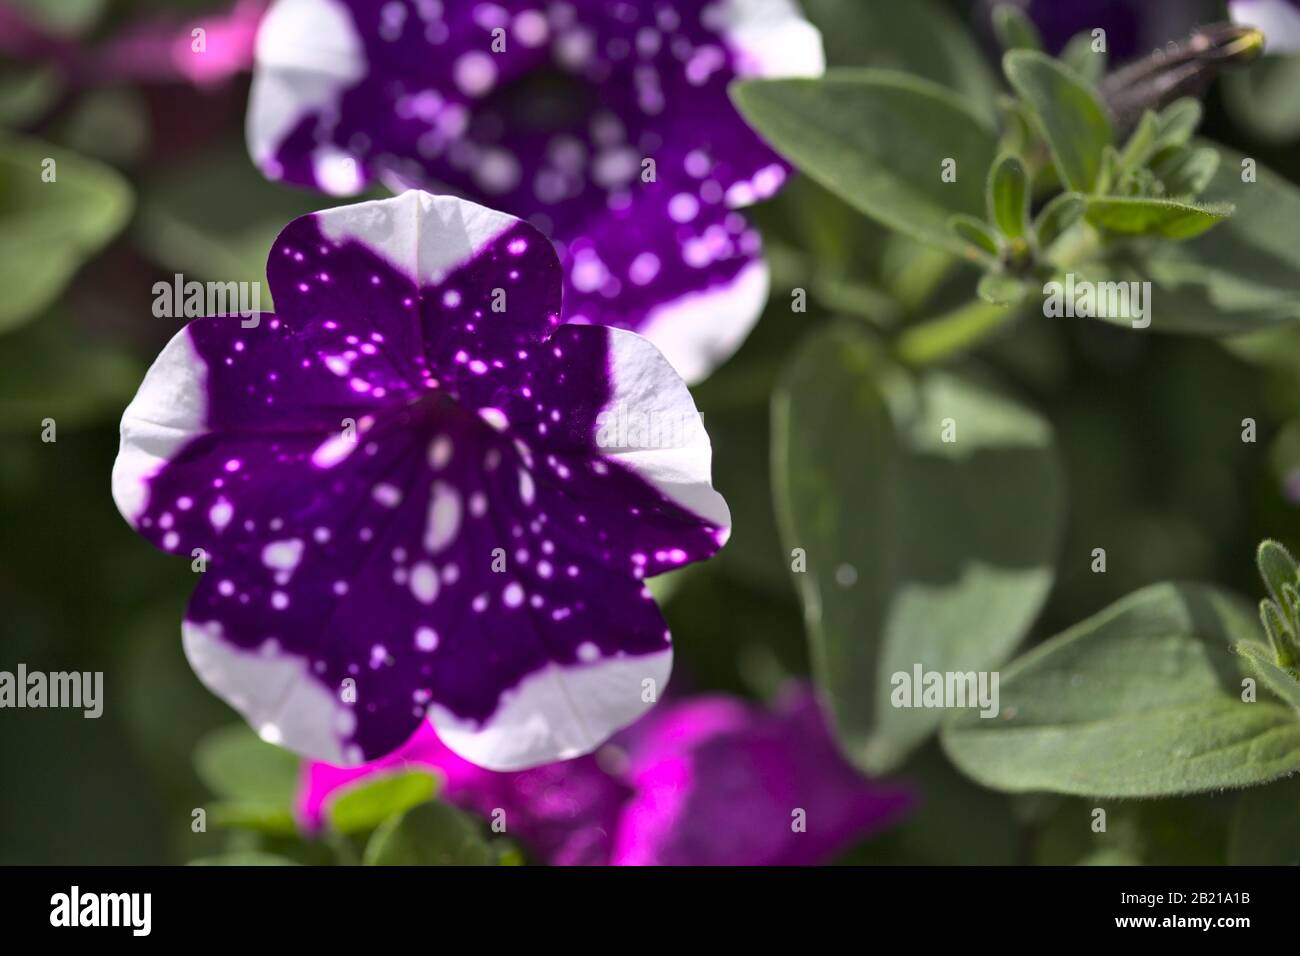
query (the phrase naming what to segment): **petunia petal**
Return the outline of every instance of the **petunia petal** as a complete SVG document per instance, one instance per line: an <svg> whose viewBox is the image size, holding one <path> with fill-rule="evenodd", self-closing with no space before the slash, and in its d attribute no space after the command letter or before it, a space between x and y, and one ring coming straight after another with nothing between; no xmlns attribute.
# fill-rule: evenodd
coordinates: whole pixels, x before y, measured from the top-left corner
<svg viewBox="0 0 1300 956"><path fill-rule="evenodd" d="M454 5L385 3L363 0L278 0L263 30L250 105L248 135L252 157L267 175L335 193L356 193L377 177L396 187L442 188L488 202L537 225L560 250L566 285L566 321L632 329L649 336L688 382L698 381L735 350L757 318L768 293L760 238L735 209L772 195L785 180L788 168L743 122L728 99L727 84L737 76L818 75L825 68L819 35L789 0L735 0L684 6L524 0ZM295 25L318 7L327 43Z"/></svg>
<svg viewBox="0 0 1300 956"><path fill-rule="evenodd" d="M869 782L856 774L838 753L811 692L803 686L791 689L773 714L760 714L738 701L717 697L696 698L654 714L627 734L628 779L637 793L624 809L614 844L613 863L620 865L811 865L824 862L870 832L895 821L914 800L909 790L899 785Z"/></svg>
<svg viewBox="0 0 1300 956"><path fill-rule="evenodd" d="M483 766L510 770L586 753L651 706L667 682L672 660L667 629L641 578L714 554L725 540L730 516L709 482L710 448L688 390L652 344L631 332L558 324L559 272L553 250L530 226L464 201L415 192L296 219L276 240L267 268L280 312L247 327L236 317L192 321L163 351L124 417L113 493L121 511L142 534L165 550L202 559L204 573L186 615L184 646L200 679L240 710L265 738L332 763L353 763L387 754L407 741L427 712L451 749ZM510 305L491 308L503 290Z"/></svg>

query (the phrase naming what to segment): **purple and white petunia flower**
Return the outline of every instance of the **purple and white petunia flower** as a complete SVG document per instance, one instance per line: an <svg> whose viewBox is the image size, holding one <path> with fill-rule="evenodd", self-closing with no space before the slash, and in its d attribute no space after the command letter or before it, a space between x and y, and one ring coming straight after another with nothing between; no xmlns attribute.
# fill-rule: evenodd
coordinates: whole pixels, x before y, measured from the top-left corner
<svg viewBox="0 0 1300 956"><path fill-rule="evenodd" d="M820 33L800 16L793 0L503 0L445 3L440 0L276 0L259 31L246 135L252 157L268 177L353 196L373 180L457 193L527 219L555 242L564 269L566 320L635 330L654 342L688 383L698 381L739 347L766 302L769 278L758 235L737 209L778 191L789 169L745 124L728 99L727 86L736 77L818 75L825 69Z"/></svg>
<svg viewBox="0 0 1300 956"><path fill-rule="evenodd" d="M336 768L320 762L306 765L298 800L298 813L309 830L320 826L328 800L342 788L379 772L429 767L441 777L444 798L485 817L503 809L509 833L516 834L542 861L555 865L810 865L827 861L868 835L895 822L917 803L914 791L904 784L866 780L849 767L837 749L810 688L801 683L789 685L771 713L733 698L713 694L664 705L620 734L593 756L514 773L495 773L468 764L446 748L427 722L400 751L380 762L356 768Z"/></svg>
<svg viewBox="0 0 1300 956"><path fill-rule="evenodd" d="M197 319L165 346L124 415L112 489L119 510L138 531L162 549L207 563L182 625L185 650L199 678L236 708L263 737L311 757L345 765L379 757L403 745L427 714L448 747L482 766L511 770L587 753L650 707L667 682L672 654L665 624L642 579L714 554L730 533L727 505L710 487L710 443L685 385L650 342L626 330L560 324L561 270L551 244L527 223L466 201L412 190L392 199L341 207L297 219L282 231L269 254L268 275L277 310L250 328L238 317Z"/></svg>
<svg viewBox="0 0 1300 956"><path fill-rule="evenodd" d="M1229 10L1233 21L1239 24L1258 28L1265 33L1266 53L1288 53L1300 51L1300 0L1229 0Z"/></svg>

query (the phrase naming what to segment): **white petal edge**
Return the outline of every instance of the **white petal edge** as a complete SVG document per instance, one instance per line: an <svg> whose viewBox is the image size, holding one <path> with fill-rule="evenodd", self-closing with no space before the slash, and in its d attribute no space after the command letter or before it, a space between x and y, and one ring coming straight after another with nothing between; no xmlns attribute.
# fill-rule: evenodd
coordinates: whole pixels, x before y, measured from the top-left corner
<svg viewBox="0 0 1300 956"><path fill-rule="evenodd" d="M223 639L219 622L199 623L187 620L182 623L183 648L191 666L204 685L238 711L262 739L309 758L341 766L359 764L363 759L356 745L343 745L355 730L356 716L311 674L307 659L268 645L258 650L244 650Z"/></svg>
<svg viewBox="0 0 1300 956"><path fill-rule="evenodd" d="M305 114L336 111L340 95L365 76L367 68L361 39L356 33L350 13L339 0L276 0L262 19L255 42L254 71L246 120L246 138L251 159L271 178L281 178L275 168L275 153Z"/></svg>
<svg viewBox="0 0 1300 956"><path fill-rule="evenodd" d="M187 327L180 330L167 344L147 372L136 395L126 408L121 422L119 451L112 470L112 496L121 514L134 528L148 504L148 482L187 442L205 431L206 366L196 352Z"/></svg>
<svg viewBox="0 0 1300 956"><path fill-rule="evenodd" d="M746 264L731 282L687 295L656 307L648 313L638 332L655 345L687 384L693 385L702 381L740 347L761 315L769 294L769 269L764 259Z"/></svg>
<svg viewBox="0 0 1300 956"><path fill-rule="evenodd" d="M1231 18L1235 23L1260 29L1265 33L1265 52L1270 54L1300 51L1300 9L1286 0L1231 0L1229 7Z"/></svg>
<svg viewBox="0 0 1300 956"><path fill-rule="evenodd" d="M671 648L647 655L614 657L566 668L553 663L523 679L517 687L503 693L497 712L481 725L461 719L439 705L430 706L429 717L441 741L455 753L478 766L497 771L514 771L577 757L594 751L616 732L630 724L651 707L667 685L672 665ZM651 700L645 700L649 688Z"/></svg>
<svg viewBox="0 0 1300 956"><path fill-rule="evenodd" d="M826 66L821 32L803 17L795 0L721 0L703 13L705 24L723 34L737 58L736 71L742 77L781 78L822 76Z"/></svg>
<svg viewBox="0 0 1300 956"><path fill-rule="evenodd" d="M730 514L724 499L711 486L711 446L702 418L684 381L654 344L637 333L612 328L606 330L610 337L612 395L597 420L597 442L601 454L630 469L670 500L726 532L730 529Z"/></svg>
<svg viewBox="0 0 1300 956"><path fill-rule="evenodd" d="M451 270L468 262L482 249L503 233L520 224L522 220L454 196L432 194L413 188L389 199L375 200L337 207L314 214L325 236L336 241L353 240L361 242L399 270L423 283L442 281ZM551 246L545 237L534 231L536 241Z"/></svg>

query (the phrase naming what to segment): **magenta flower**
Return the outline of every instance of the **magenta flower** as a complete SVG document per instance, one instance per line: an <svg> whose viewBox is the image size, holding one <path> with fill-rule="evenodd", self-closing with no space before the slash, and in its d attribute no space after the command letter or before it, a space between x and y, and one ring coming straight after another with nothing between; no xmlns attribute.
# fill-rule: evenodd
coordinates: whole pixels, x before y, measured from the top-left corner
<svg viewBox="0 0 1300 956"><path fill-rule="evenodd" d="M708 696L668 705L642 719L593 756L515 773L495 773L469 765L443 746L428 723L392 758L359 768L343 769L316 762L305 767L298 812L309 828L320 826L326 802L337 789L373 773L396 768L425 767L440 773L445 798L486 817L504 809L507 832L523 840L543 860L552 864L679 865L809 865L825 862L873 832L897 821L916 800L908 787L866 781L846 764L832 740L810 689L801 685L790 688L774 712L766 714L734 698Z"/></svg>
<svg viewBox="0 0 1300 956"><path fill-rule="evenodd" d="M389 754L409 738L427 714L452 750L481 765L512 770L587 753L650 707L668 681L672 650L664 622L642 579L714 554L729 534L728 508L709 485L710 447L686 387L650 342L628 331L560 324L561 273L551 244L524 222L459 199L411 191L392 199L337 208L292 221L272 247L267 270L279 314L264 314L253 329L238 317L196 319L166 345L124 415L112 490L120 512L147 539L206 568L183 621L184 648L199 678L234 706L268 740L332 763L356 763Z"/></svg>
<svg viewBox="0 0 1300 956"><path fill-rule="evenodd" d="M343 195L355 194L373 180L455 192L527 219L555 242L564 270L566 321L633 329L653 341L688 382L701 379L741 343L766 302L768 278L757 233L735 209L776 192L789 169L742 121L727 97L727 84L737 76L817 75L824 65L819 32L799 16L792 0L722 0L712 3L613 0L499 0L450 4L435 0L277 0L260 29L248 119L248 142L253 159L267 176Z"/></svg>
<svg viewBox="0 0 1300 956"><path fill-rule="evenodd" d="M178 21L176 17L154 18L130 25L109 40L99 57L97 68L115 79L162 81L182 79L196 86L212 86L251 68L256 31L266 5L265 0L237 0L228 9L185 21Z"/></svg>

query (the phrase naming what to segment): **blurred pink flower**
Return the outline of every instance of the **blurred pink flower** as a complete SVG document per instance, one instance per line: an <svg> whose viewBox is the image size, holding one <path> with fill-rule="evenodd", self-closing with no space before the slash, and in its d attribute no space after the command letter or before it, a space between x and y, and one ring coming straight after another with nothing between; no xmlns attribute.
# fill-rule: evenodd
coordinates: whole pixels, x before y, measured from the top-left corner
<svg viewBox="0 0 1300 956"><path fill-rule="evenodd" d="M734 698L713 694L670 704L650 713L595 754L519 772L501 773L483 770L455 756L439 740L427 721L405 747L385 758L353 769L312 762L305 767L298 812L306 828L319 827L326 801L339 788L386 769L433 767L444 780L442 795L451 802L485 817L504 809L508 833L525 842L542 861L555 865L809 865L828 861L864 837L899 820L916 801L913 792L902 784L867 781L847 764L837 750L809 687L792 685L771 713Z"/></svg>
<svg viewBox="0 0 1300 956"><path fill-rule="evenodd" d="M117 79L156 81L185 80L196 86L212 86L251 68L257 27L266 6L266 0L238 0L227 10L185 21L171 17L149 20L129 27L108 41L102 51L101 65L106 74ZM203 30L201 48L196 30Z"/></svg>

